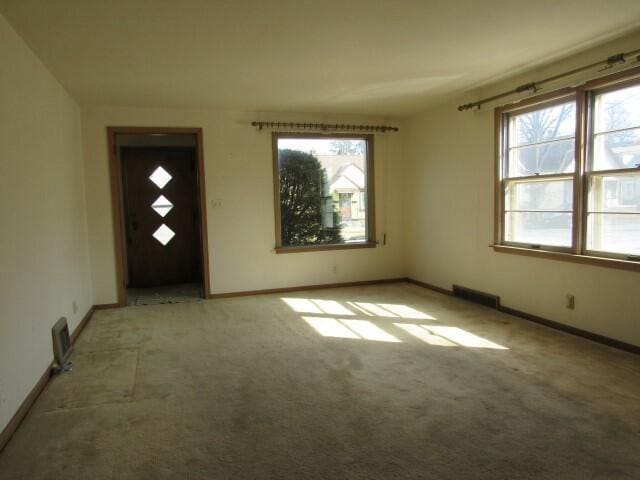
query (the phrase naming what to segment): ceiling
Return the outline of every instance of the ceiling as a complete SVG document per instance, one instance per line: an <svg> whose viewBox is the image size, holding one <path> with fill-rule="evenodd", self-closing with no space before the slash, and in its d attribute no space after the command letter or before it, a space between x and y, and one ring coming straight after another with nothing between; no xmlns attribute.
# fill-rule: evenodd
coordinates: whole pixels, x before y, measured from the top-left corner
<svg viewBox="0 0 640 480"><path fill-rule="evenodd" d="M441 98L521 68L582 49L640 27L640 2L636 0L438 0L89 0L0 0L0 11L80 104L140 107L217 108L240 110L371 114L402 116L416 112Z"/></svg>

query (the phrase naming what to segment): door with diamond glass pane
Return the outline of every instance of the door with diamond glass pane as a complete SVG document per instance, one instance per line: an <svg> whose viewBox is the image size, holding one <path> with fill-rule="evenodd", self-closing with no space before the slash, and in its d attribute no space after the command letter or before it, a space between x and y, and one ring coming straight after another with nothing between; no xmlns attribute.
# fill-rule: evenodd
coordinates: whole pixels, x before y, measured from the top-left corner
<svg viewBox="0 0 640 480"><path fill-rule="evenodd" d="M121 152L128 265L128 286L136 288L197 282L201 281L201 270L199 238L199 223L195 151L191 148L176 148L122 147Z"/></svg>

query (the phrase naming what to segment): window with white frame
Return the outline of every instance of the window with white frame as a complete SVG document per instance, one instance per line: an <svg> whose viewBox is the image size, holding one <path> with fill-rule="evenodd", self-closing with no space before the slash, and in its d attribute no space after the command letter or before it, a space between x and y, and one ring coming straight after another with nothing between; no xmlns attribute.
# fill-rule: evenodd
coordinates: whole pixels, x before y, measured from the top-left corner
<svg viewBox="0 0 640 480"><path fill-rule="evenodd" d="M587 221L586 240L586 249L595 253L604 252L619 255L640 255L640 85L617 89L612 89L599 93L595 92L592 99L591 148L587 164L587 174L588 196L586 216Z"/></svg>
<svg viewBox="0 0 640 480"><path fill-rule="evenodd" d="M555 248L559 247L572 248L573 187L575 171L575 138L576 110L575 99L561 103L507 114L505 160L503 164L504 186L504 242L536 248L547 247Z"/></svg>
<svg viewBox="0 0 640 480"><path fill-rule="evenodd" d="M591 82L579 89L566 89L554 96L541 97L497 109L498 149L498 164L496 184L496 240L494 246L500 251L534 251L570 254L571 259L589 259L625 267L640 270L640 71L636 70L626 78L620 76Z"/></svg>

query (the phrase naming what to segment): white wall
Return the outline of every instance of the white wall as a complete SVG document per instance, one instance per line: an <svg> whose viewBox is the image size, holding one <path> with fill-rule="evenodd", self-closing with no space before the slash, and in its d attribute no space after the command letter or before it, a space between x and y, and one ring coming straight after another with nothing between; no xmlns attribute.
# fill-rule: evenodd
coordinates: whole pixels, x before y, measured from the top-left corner
<svg viewBox="0 0 640 480"><path fill-rule="evenodd" d="M494 135L494 119L492 105L477 111L458 112L456 107L460 104L494 94L545 76L605 58L615 53L633 50L640 45L640 34L635 34L566 60L460 97L410 119L406 145L406 160L407 210L406 214L408 270L409 277L448 289L454 283L499 295L504 305L569 325L640 346L640 273L495 252L488 246L493 243ZM576 306L574 312L564 307L566 293L575 294Z"/></svg>
<svg viewBox="0 0 640 480"><path fill-rule="evenodd" d="M140 109L122 108L83 108L83 129L93 290L96 304L117 302L113 230L106 133L106 126L203 127L211 283L212 293L221 293L295 286L389 278L404 276L403 241L402 234L403 208L401 132L375 136L376 227L379 240L386 232L388 245L365 249L279 254L274 253L275 239L271 135L269 131L258 132L250 123L258 118L300 121L381 122L386 119L309 116L298 114L259 114L203 110ZM220 202L221 206L213 206L213 202Z"/></svg>
<svg viewBox="0 0 640 480"><path fill-rule="evenodd" d="M51 328L60 316L66 316L71 330L75 328L92 304L88 254L79 108L4 19L0 16L0 167L0 222L2 229L0 236L0 431L4 428L52 360ZM72 302L77 304L77 312L73 312Z"/></svg>

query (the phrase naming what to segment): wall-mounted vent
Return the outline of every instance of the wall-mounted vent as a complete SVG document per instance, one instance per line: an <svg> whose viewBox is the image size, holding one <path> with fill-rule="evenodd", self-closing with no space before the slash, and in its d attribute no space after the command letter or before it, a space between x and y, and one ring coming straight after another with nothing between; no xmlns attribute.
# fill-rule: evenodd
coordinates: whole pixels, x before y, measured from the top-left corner
<svg viewBox="0 0 640 480"><path fill-rule="evenodd" d="M72 347L66 317L61 317L55 324L52 329L53 349L55 362L61 367L64 367L71 353Z"/></svg>
<svg viewBox="0 0 640 480"><path fill-rule="evenodd" d="M454 296L460 298L476 303L496 309L499 309L500 305L500 297L495 295L490 294L471 289L457 285L453 285L453 292Z"/></svg>

